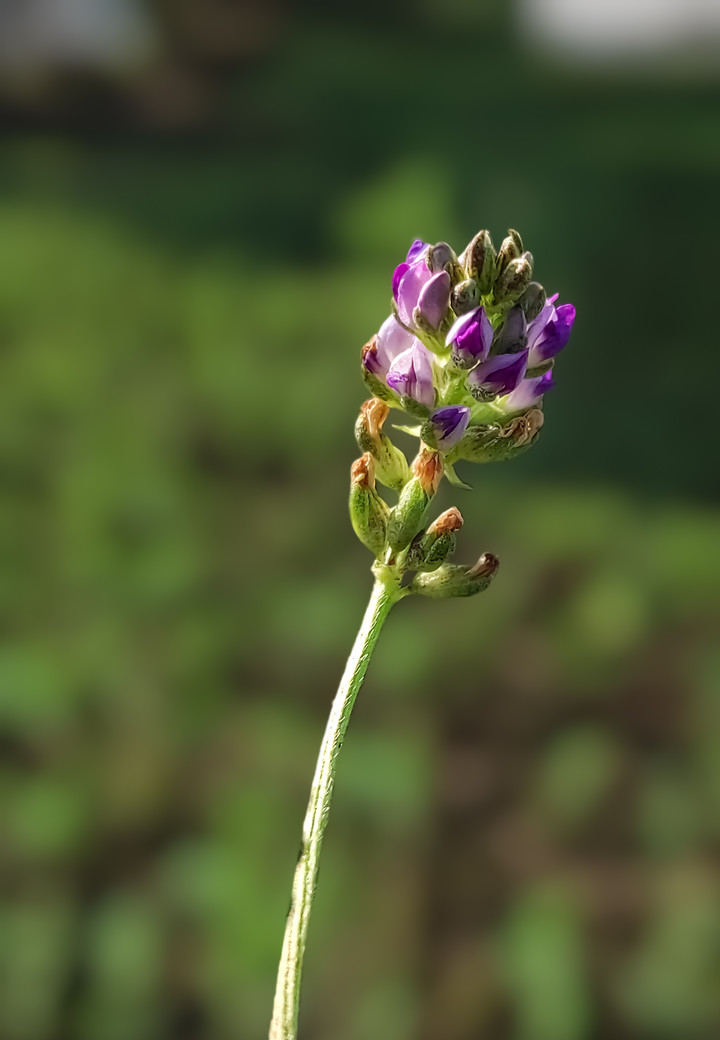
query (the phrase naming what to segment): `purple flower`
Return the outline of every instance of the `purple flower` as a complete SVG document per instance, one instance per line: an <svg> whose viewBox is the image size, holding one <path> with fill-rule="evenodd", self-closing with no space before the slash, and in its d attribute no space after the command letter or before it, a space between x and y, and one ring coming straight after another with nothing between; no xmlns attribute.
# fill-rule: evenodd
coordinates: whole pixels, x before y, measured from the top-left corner
<svg viewBox="0 0 720 1040"><path fill-rule="evenodd" d="M387 384L402 396L408 396L431 409L435 401L435 391L433 381L432 354L415 338L412 346L396 357L391 366L387 376Z"/></svg>
<svg viewBox="0 0 720 1040"><path fill-rule="evenodd" d="M527 368L528 358L528 349L520 352L511 354L497 355L481 363L471 370L468 376L468 385L473 396L480 400L487 400L497 395L507 394L517 387L524 375Z"/></svg>
<svg viewBox="0 0 720 1040"><path fill-rule="evenodd" d="M493 337L493 329L482 305L456 319L446 338L446 346L452 347L452 359L458 367L469 368L479 361L483 361L487 356Z"/></svg>
<svg viewBox="0 0 720 1040"><path fill-rule="evenodd" d="M436 449L443 451L449 450L460 440L468 425L470 418L470 408L463 406L446 406L435 411L428 422L432 423Z"/></svg>
<svg viewBox="0 0 720 1040"><path fill-rule="evenodd" d="M552 388L554 384L551 371L547 371L541 376L522 380L515 390L502 399L501 403L506 412L524 411L539 404L544 394Z"/></svg>
<svg viewBox="0 0 720 1040"><path fill-rule="evenodd" d="M392 364L399 355L410 348L414 341L413 335L401 326L394 317L390 316L384 321L377 334L377 363L381 367L383 377L386 376Z"/></svg>
<svg viewBox="0 0 720 1040"><path fill-rule="evenodd" d="M413 242L408 251L406 258L406 262L409 264L417 260L428 248L428 243L416 238Z"/></svg>
<svg viewBox="0 0 720 1040"><path fill-rule="evenodd" d="M451 283L450 275L444 270L433 275L427 264L427 244L417 239L408 251L407 260L396 268L393 277L393 294L397 305L398 315L404 325L412 327L414 323L413 316L415 308L419 307L422 314L432 328L438 328L449 306Z"/></svg>
<svg viewBox="0 0 720 1040"><path fill-rule="evenodd" d="M576 314L576 307L571 304L565 304L555 307L558 293L547 300L541 311L528 327L528 345L530 349L529 366L533 367L539 365L555 356L568 342Z"/></svg>

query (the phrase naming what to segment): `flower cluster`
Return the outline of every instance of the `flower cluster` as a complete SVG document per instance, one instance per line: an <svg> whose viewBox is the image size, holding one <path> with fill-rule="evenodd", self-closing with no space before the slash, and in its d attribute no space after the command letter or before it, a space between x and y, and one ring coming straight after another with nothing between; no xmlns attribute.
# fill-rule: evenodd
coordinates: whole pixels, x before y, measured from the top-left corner
<svg viewBox="0 0 720 1040"><path fill-rule="evenodd" d="M413 591L447 595L470 594L447 590L445 578L422 582L439 566L437 546L431 554L434 567L425 566L420 548L427 545L433 526L422 532L427 506L435 490L421 479L431 456L437 483L442 475L459 484L453 465L459 460L483 462L506 459L531 445L543 423L543 397L553 384L552 371L556 356L568 342L576 312L570 303L557 304L558 294L548 297L540 284L532 280L533 260L516 231L510 230L497 251L487 230L479 232L459 257L447 243L413 242L403 263L394 270L392 313L362 350L362 373L374 400L365 404L355 433L364 455L364 502L373 518L372 549L384 565L417 570ZM410 430L421 438L420 452L412 467L380 428L390 407L400 408L421 423ZM374 477L401 493L398 505L391 511L374 490ZM454 532L445 532L443 543L449 554L454 544ZM372 508L373 495L383 505ZM427 592L430 586L444 592ZM467 589L473 581L459 583Z"/></svg>

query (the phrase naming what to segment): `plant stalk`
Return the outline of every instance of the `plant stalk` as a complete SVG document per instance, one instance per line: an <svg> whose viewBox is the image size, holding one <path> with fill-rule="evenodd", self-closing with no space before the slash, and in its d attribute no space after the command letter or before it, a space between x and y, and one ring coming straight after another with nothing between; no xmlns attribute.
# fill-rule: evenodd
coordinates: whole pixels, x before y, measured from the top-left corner
<svg viewBox="0 0 720 1040"><path fill-rule="evenodd" d="M372 652L391 607L403 594L395 585L377 580L374 585L366 611L333 702L319 753L303 828L301 849L294 877L291 897L278 973L269 1040L296 1040L301 979L309 919L316 887L320 852L335 781L336 760L342 744L356 696L362 684Z"/></svg>

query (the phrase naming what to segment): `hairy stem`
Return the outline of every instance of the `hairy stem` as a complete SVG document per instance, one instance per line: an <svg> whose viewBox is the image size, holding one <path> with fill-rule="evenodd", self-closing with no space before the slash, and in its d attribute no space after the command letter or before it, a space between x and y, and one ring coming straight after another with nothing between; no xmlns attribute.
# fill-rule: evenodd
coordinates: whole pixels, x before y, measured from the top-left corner
<svg viewBox="0 0 720 1040"><path fill-rule="evenodd" d="M385 620L393 604L402 594L395 585L376 581L363 619L332 706L319 754L303 828L300 854L294 877L291 899L278 973L269 1040L296 1040L301 977L308 925L316 884L320 852L334 786L337 755L342 745L354 702L365 675L371 655Z"/></svg>

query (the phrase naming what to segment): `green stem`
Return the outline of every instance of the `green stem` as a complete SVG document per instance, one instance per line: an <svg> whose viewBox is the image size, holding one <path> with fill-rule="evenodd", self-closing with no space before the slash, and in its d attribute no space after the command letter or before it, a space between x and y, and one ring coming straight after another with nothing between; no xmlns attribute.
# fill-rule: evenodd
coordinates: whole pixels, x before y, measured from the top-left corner
<svg viewBox="0 0 720 1040"><path fill-rule="evenodd" d="M332 706L318 758L303 829L301 851L295 873L278 974L269 1040L292 1040L296 1038L301 977L309 918L316 886L320 852L334 785L337 756L342 745L354 702L365 675L371 655L383 625L394 602L403 594L394 584L376 581L363 619Z"/></svg>

